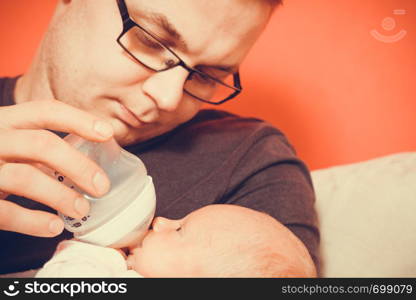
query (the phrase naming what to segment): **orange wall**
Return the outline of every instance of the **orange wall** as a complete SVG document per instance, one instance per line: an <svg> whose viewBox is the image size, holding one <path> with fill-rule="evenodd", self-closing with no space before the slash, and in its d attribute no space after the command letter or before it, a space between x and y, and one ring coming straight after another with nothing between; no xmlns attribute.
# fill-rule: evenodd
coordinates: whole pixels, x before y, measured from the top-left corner
<svg viewBox="0 0 416 300"><path fill-rule="evenodd" d="M242 75L245 93L237 100L224 107L239 114L256 116L268 120L286 133L298 151L299 156L313 169L339 164L354 162L401 151L416 151L416 0L285 0L285 5L276 12L268 28L250 54L242 69ZM23 73L28 65L44 30L53 11L56 0L10 0L0 2L0 76ZM404 30L406 34L402 39L392 43L386 43L372 36L370 30L375 30L387 37L397 34ZM395 9L404 9L406 14L394 14Z"/></svg>

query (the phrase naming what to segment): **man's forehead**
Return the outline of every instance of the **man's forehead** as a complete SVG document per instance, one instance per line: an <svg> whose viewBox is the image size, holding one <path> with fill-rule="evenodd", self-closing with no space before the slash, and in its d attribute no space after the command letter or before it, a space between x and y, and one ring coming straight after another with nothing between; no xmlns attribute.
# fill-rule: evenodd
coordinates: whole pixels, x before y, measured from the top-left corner
<svg viewBox="0 0 416 300"><path fill-rule="evenodd" d="M129 11L133 19L141 25L149 26L156 31L160 29L167 33L171 38L176 38L183 49L191 49L201 42L200 49L206 49L213 41L219 41L223 44L234 42L240 43L239 48L243 48L247 40L252 41L263 28L262 24L267 22L269 10L267 6L261 6L257 11L252 9L252 6L243 3L262 3L262 1L216 0L209 1L201 0L196 1L192 0L162 1L164 0L145 1L141 0L126 0Z"/></svg>
<svg viewBox="0 0 416 300"><path fill-rule="evenodd" d="M197 0L177 0L173 1L159 0L146 1L142 0L125 0L130 11L135 15L142 17L146 17L155 21L162 22L166 25L175 24L179 20L185 21L187 25L205 25L206 28L210 26L217 27L228 26L245 29L249 27L258 25L260 21L267 21L271 11L270 5L266 5L264 0Z"/></svg>

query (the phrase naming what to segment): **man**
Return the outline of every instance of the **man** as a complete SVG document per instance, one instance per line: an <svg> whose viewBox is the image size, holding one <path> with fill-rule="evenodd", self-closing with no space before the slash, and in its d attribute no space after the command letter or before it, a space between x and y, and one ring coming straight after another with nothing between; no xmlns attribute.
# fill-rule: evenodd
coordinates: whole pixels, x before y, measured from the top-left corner
<svg viewBox="0 0 416 300"><path fill-rule="evenodd" d="M44 164L68 177L87 193L97 197L106 193L110 187L109 179L98 166L69 146L56 135L45 129L76 134L93 141L104 141L114 136L120 144L143 160L155 183L157 194L157 215L173 218L179 218L204 205L215 203L235 204L266 212L284 224L305 244L316 264L319 235L313 206L314 196L309 173L303 163L297 159L291 146L278 130L259 120L238 117L221 111L201 110L203 103L220 104L234 98L242 89L238 69L244 58L266 25L274 8L280 1L262 0L199 0L155 1L135 0L60 0L47 31L31 66L23 77L0 80L0 152L0 202L1 273L5 273L40 267L52 254L57 243L71 235L63 231L63 222L52 212L56 210L77 219L88 214L89 203L77 193L42 172L37 164Z"/></svg>

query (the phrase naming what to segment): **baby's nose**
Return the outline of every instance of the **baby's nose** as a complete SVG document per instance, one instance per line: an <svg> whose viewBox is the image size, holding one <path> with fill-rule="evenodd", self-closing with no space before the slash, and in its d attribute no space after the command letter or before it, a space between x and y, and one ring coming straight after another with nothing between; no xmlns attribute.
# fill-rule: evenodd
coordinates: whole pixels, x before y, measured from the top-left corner
<svg viewBox="0 0 416 300"><path fill-rule="evenodd" d="M175 230L180 227L180 223L179 220L174 220L162 217L156 217L153 222L152 225L153 231L156 232L160 232L168 230Z"/></svg>

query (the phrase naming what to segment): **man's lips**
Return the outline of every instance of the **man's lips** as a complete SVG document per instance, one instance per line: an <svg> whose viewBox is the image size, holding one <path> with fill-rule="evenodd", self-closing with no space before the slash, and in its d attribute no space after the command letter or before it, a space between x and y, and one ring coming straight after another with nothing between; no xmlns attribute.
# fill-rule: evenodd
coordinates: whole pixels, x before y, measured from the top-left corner
<svg viewBox="0 0 416 300"><path fill-rule="evenodd" d="M118 117L123 121L131 126L136 128L140 127L144 125L144 122L143 122L139 119L125 106L121 103L119 103L120 107L120 109L118 113Z"/></svg>

